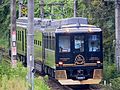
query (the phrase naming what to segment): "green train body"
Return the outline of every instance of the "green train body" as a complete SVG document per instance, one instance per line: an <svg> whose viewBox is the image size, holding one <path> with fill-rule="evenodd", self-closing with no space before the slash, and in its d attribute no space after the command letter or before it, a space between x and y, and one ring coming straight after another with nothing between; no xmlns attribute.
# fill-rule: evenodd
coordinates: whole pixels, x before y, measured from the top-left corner
<svg viewBox="0 0 120 90"><path fill-rule="evenodd" d="M25 56L26 54L26 49L27 51L26 46L27 48L26 43L26 30L22 28L18 27L17 30L17 52L22 55Z"/></svg>
<svg viewBox="0 0 120 90"><path fill-rule="evenodd" d="M52 45L53 47L53 43L51 43L51 44L50 46L48 42L46 46L47 48L44 49L44 54L45 54L43 57L43 48L41 47L45 47L43 45L43 40L47 39L42 37L44 36L43 33L38 30L35 30L34 35L34 56L35 62L40 61L41 63L44 59L45 62L44 63L49 66L55 68L55 51L53 50L48 49L49 47L50 49ZM22 54L22 58L27 56L27 41L26 43L27 37L26 39L27 35L26 37L27 33L26 35L27 29L22 27L17 27L17 52L20 57ZM48 38L51 39L52 39L52 37Z"/></svg>

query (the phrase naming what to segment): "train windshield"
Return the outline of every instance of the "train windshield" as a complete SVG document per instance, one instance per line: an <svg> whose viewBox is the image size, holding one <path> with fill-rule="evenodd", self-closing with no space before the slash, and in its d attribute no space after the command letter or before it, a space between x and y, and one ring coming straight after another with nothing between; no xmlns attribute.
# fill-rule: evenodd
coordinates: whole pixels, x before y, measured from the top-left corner
<svg viewBox="0 0 120 90"><path fill-rule="evenodd" d="M84 36L75 36L74 38L74 42L75 48L74 46L75 49L81 51L79 52L84 52Z"/></svg>
<svg viewBox="0 0 120 90"><path fill-rule="evenodd" d="M89 52L99 52L100 50L100 36L98 35L90 35L88 41L89 48Z"/></svg>
<svg viewBox="0 0 120 90"><path fill-rule="evenodd" d="M70 52L70 36L60 36L59 39L59 52Z"/></svg>

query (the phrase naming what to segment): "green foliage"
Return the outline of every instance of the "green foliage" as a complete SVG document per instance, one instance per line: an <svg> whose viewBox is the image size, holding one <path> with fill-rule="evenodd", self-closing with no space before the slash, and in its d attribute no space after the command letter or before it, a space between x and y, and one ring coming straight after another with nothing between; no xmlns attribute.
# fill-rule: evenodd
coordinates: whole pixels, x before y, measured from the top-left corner
<svg viewBox="0 0 120 90"><path fill-rule="evenodd" d="M116 77L117 76L115 64L110 64L106 61L104 61L104 66L103 64L104 68L103 71L104 69L103 74L105 76L103 76L105 80L110 81L110 79L112 79Z"/></svg>
<svg viewBox="0 0 120 90"><path fill-rule="evenodd" d="M18 77L16 78L10 78L9 80L7 76L3 76L5 77L2 77L2 81L0 83L0 90L27 90L28 89L27 84L28 83L24 82L26 81Z"/></svg>
<svg viewBox="0 0 120 90"><path fill-rule="evenodd" d="M35 90L49 90L51 89L47 86L48 85L44 83L46 83L44 79L41 77L37 78L35 78L35 83L34 81L35 85ZM41 80L43 81L40 81Z"/></svg>
<svg viewBox="0 0 120 90"><path fill-rule="evenodd" d="M27 69L24 67L23 67L21 63L18 63L16 68L11 68L11 67L8 63L4 62L4 59L0 64L0 90L27 90L28 88L28 83L26 81ZM35 89L33 90L50 90L49 88L42 77L40 78L35 78L34 80L35 84L34 85Z"/></svg>
<svg viewBox="0 0 120 90"><path fill-rule="evenodd" d="M73 1L75 0L45 0L44 3L47 4L51 4L55 3L64 4L64 8L63 9L61 5L52 5L54 6L45 5L44 9L45 17L46 18L59 19L64 18L73 17ZM40 17L40 7L39 3L40 1L39 0L35 0L35 17Z"/></svg>
<svg viewBox="0 0 120 90"><path fill-rule="evenodd" d="M8 46L8 40L9 32L8 34L9 30L10 18L10 0L3 0L3 4L0 5L0 46L4 48L7 48Z"/></svg>
<svg viewBox="0 0 120 90"><path fill-rule="evenodd" d="M4 0L2 5L0 5L0 18L1 16L0 21L0 27L1 25L0 32L0 39L1 37L4 38L6 37L6 34L8 37L7 33L8 35L8 30L9 26L8 28L10 21L10 8L9 10L10 6L10 1L8 0Z"/></svg>
<svg viewBox="0 0 120 90"><path fill-rule="evenodd" d="M0 39L0 47L7 49L8 48L8 44L7 39Z"/></svg>
<svg viewBox="0 0 120 90"><path fill-rule="evenodd" d="M21 63L16 64L19 65L15 68L10 68L12 67L8 64L6 64L3 60L1 64L0 62L0 78L5 77L3 76L7 76L8 79L13 78L22 77L20 78L25 78L26 76L27 69L24 67L23 67Z"/></svg>
<svg viewBox="0 0 120 90"><path fill-rule="evenodd" d="M120 90L120 77L116 77L118 78L115 78L111 80L112 85L111 89L112 87L112 90Z"/></svg>

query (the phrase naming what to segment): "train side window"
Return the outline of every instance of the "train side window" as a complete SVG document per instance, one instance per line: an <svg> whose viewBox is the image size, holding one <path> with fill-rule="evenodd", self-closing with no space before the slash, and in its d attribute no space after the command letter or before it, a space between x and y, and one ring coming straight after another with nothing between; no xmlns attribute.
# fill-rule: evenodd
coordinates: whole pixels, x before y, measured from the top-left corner
<svg viewBox="0 0 120 90"><path fill-rule="evenodd" d="M90 35L89 38L89 43L88 41L89 47L89 52L99 52L100 50L100 36L98 35Z"/></svg>
<svg viewBox="0 0 120 90"><path fill-rule="evenodd" d="M70 36L60 36L59 39L59 52L70 52Z"/></svg>
<svg viewBox="0 0 120 90"><path fill-rule="evenodd" d="M51 49L52 49L51 46L52 48L51 43L51 36L52 38L51 33L48 33L48 40L49 44L48 42L48 48Z"/></svg>
<svg viewBox="0 0 120 90"><path fill-rule="evenodd" d="M53 40L52 44L53 42L53 50L55 50L55 37L53 36L52 40Z"/></svg>
<svg viewBox="0 0 120 90"><path fill-rule="evenodd" d="M44 42L45 48L48 48L48 34L46 33L44 33Z"/></svg>
<svg viewBox="0 0 120 90"><path fill-rule="evenodd" d="M43 36L44 44L44 48L46 48L46 34L44 32Z"/></svg>
<svg viewBox="0 0 120 90"><path fill-rule="evenodd" d="M41 41L38 41L38 46L41 46Z"/></svg>
<svg viewBox="0 0 120 90"><path fill-rule="evenodd" d="M36 44L37 46L38 42L36 39Z"/></svg>
<svg viewBox="0 0 120 90"><path fill-rule="evenodd" d="M18 32L17 30L16 36L16 40L18 40Z"/></svg>
<svg viewBox="0 0 120 90"><path fill-rule="evenodd" d="M41 44L41 40L39 43L40 46L43 46Z"/></svg>
<svg viewBox="0 0 120 90"><path fill-rule="evenodd" d="M40 43L38 40L38 45L39 47Z"/></svg>
<svg viewBox="0 0 120 90"><path fill-rule="evenodd" d="M36 39L35 41L35 46L36 44Z"/></svg>
<svg viewBox="0 0 120 90"><path fill-rule="evenodd" d="M19 30L18 33L17 38L18 36L17 40L19 41Z"/></svg>
<svg viewBox="0 0 120 90"><path fill-rule="evenodd" d="M21 31L19 32L20 34L20 38L19 39L21 42Z"/></svg>
<svg viewBox="0 0 120 90"><path fill-rule="evenodd" d="M79 52L84 52L84 36L76 36L75 35L74 40L75 49L81 51Z"/></svg>
<svg viewBox="0 0 120 90"><path fill-rule="evenodd" d="M18 30L18 42L20 39L20 32Z"/></svg>
<svg viewBox="0 0 120 90"><path fill-rule="evenodd" d="M55 45L54 40L54 36L52 36L51 39L51 49L54 50L54 45L55 47L54 43Z"/></svg>
<svg viewBox="0 0 120 90"><path fill-rule="evenodd" d="M34 44L37 45L37 40L34 40Z"/></svg>
<svg viewBox="0 0 120 90"><path fill-rule="evenodd" d="M48 39L48 33L46 33L46 47L48 50L48 42L49 44Z"/></svg>

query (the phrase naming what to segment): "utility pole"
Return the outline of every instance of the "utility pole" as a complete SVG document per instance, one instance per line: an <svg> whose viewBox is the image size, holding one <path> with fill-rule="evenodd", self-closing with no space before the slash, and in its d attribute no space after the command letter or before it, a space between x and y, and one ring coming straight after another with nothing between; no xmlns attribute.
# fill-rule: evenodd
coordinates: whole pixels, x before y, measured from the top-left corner
<svg viewBox="0 0 120 90"><path fill-rule="evenodd" d="M116 36L116 41L115 54L116 61L117 71L120 72L120 0L115 0L115 30L116 34L115 32Z"/></svg>
<svg viewBox="0 0 120 90"><path fill-rule="evenodd" d="M28 82L30 85L29 90L34 90L34 71L33 73L34 69L34 0L28 0L28 23L27 38L27 62L28 76Z"/></svg>
<svg viewBox="0 0 120 90"><path fill-rule="evenodd" d="M78 16L77 15L77 0L74 0L74 17Z"/></svg>
<svg viewBox="0 0 120 90"><path fill-rule="evenodd" d="M16 68L17 60L17 54L16 41L16 0L11 0L11 60L13 69L15 66Z"/></svg>
<svg viewBox="0 0 120 90"><path fill-rule="evenodd" d="M23 2L23 0L19 0L19 17L21 17L22 16L21 11L22 7L21 9Z"/></svg>
<svg viewBox="0 0 120 90"><path fill-rule="evenodd" d="M44 17L44 0L40 0L40 15L43 20Z"/></svg>

